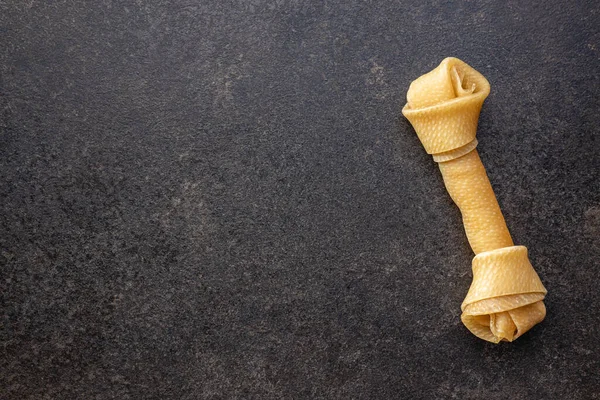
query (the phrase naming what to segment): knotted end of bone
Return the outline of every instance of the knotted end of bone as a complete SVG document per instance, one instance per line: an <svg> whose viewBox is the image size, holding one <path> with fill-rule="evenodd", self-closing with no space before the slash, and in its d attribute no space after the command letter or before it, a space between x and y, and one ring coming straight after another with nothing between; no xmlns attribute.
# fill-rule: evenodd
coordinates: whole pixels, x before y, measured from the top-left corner
<svg viewBox="0 0 600 400"><path fill-rule="evenodd" d="M547 292L540 279L530 263L526 246L512 246L480 253L474 257L472 265L473 281L466 297L461 306L462 312L461 318L466 327L475 335L485 340L496 343L503 341L513 341L545 318L546 311L543 301Z"/></svg>
<svg viewBox="0 0 600 400"><path fill-rule="evenodd" d="M483 103L490 91L490 84L485 77L473 68L459 59L450 57L443 60L437 68L413 81L410 86L407 95L407 102L402 111L405 116L412 124L420 140L428 153L433 154L447 152L469 144L475 139L479 115Z"/></svg>

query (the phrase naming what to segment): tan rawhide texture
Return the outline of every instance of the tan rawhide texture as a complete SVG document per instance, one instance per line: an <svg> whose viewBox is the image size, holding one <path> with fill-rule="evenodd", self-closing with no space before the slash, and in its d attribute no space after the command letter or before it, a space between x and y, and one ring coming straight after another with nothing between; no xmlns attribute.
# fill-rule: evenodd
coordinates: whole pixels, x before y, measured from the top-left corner
<svg viewBox="0 0 600 400"><path fill-rule="evenodd" d="M544 319L546 311L543 301L547 292L529 261L526 247L514 245L484 167L476 150L477 142L475 138L481 107L490 90L490 86L486 78L467 64L456 58L445 58L437 68L412 82L407 94L407 103L402 112L411 123L426 150L438 164L449 194L460 210L468 240L476 256L472 261L473 282L461 307L462 311L461 320L472 333L485 340L495 343L514 340Z"/></svg>

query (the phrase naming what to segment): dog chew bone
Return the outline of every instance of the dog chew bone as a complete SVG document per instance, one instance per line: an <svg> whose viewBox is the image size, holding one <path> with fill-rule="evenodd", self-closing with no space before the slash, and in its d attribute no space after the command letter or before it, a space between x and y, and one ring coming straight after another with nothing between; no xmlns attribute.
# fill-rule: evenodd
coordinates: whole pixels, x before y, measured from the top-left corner
<svg viewBox="0 0 600 400"><path fill-rule="evenodd" d="M481 107L490 90L490 86L485 77L467 64L456 58L445 58L437 68L412 82L407 94L407 103L402 111L413 126L424 147L438 164L447 190L461 212L467 237L475 255L472 265L473 281L461 307L462 311L461 320L472 333L485 340L495 343L514 340L544 319L546 311L543 301L547 292L529 261L526 247L514 245L484 167L477 152L476 130Z"/></svg>

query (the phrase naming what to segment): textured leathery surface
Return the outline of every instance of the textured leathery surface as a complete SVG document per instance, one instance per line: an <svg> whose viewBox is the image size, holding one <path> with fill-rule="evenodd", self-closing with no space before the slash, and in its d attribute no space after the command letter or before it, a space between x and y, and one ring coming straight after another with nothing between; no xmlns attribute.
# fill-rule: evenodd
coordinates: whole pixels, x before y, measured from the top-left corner
<svg viewBox="0 0 600 400"><path fill-rule="evenodd" d="M513 341L544 319L546 311L541 298L530 298L531 294L543 295L547 292L530 263L525 246L514 246L484 167L475 148L477 142L474 138L470 143L456 147L456 142L462 142L465 132L471 132L476 127L482 100L489 94L489 83L477 70L460 60L450 57L444 59L439 66L412 82L407 93L407 103L402 112L410 121L425 148L430 152L432 145L434 149L434 161L438 162L447 189L451 197L460 210L468 239L473 250L477 255L473 261L473 281L466 298L463 302L461 319L467 328L480 338L496 343L503 341ZM518 310L518 320L513 320L512 314ZM476 314L469 306L476 302ZM451 108L451 114L439 112ZM436 148L445 150L437 154ZM420 120L414 115L424 115ZM527 310L533 311L528 316Z"/></svg>
<svg viewBox="0 0 600 400"><path fill-rule="evenodd" d="M503 216L488 178L485 168L482 164L477 149L459 158L438 164L446 187L450 195L461 211L465 231L472 249L477 254L484 251L488 251L504 247L512 246L513 242Z"/></svg>

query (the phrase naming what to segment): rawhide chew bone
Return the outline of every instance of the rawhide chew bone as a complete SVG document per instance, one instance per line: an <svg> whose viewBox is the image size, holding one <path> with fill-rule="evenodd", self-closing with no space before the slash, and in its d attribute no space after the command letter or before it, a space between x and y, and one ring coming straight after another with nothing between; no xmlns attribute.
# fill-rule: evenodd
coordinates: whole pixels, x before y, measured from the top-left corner
<svg viewBox="0 0 600 400"><path fill-rule="evenodd" d="M455 58L445 58L438 67L412 82L407 94L407 103L402 111L413 126L426 151L433 156L441 171L446 188L461 212L467 237L475 255L472 263L473 281L462 306L461 320L472 333L485 340L495 343L514 340L544 319L546 311L543 301L547 292L529 261L526 247L514 245L484 167L477 152L476 130L481 107L490 90L490 85L484 76L462 61Z"/></svg>

